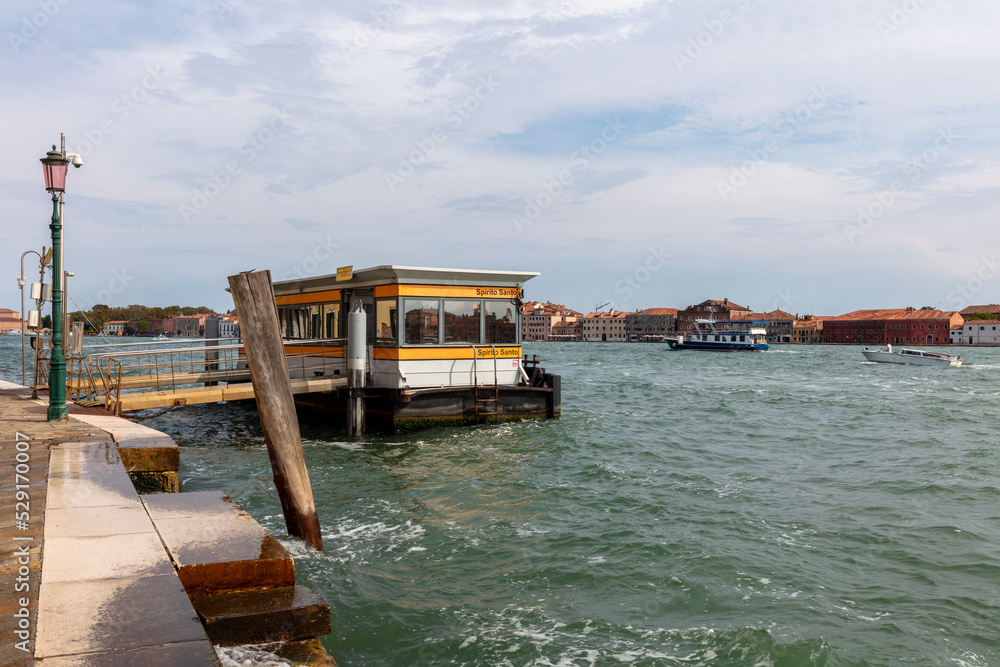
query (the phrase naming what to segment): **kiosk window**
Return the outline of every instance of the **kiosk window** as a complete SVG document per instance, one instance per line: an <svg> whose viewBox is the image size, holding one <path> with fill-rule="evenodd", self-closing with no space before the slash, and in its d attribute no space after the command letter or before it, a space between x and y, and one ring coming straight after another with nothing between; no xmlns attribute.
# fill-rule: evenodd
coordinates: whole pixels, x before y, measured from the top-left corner
<svg viewBox="0 0 1000 667"><path fill-rule="evenodd" d="M283 339L298 339L307 338L310 324L310 308L306 307L290 307L279 311Z"/></svg>
<svg viewBox="0 0 1000 667"><path fill-rule="evenodd" d="M323 333L323 338L338 338L340 329L340 319L339 317L341 304L337 303L331 303L323 306L325 325Z"/></svg>
<svg viewBox="0 0 1000 667"><path fill-rule="evenodd" d="M310 319L311 325L309 337L315 339L322 338L322 306L317 305L311 307L311 312Z"/></svg>
<svg viewBox="0 0 1000 667"><path fill-rule="evenodd" d="M453 301L449 300L444 302L444 343L480 343L480 301Z"/></svg>
<svg viewBox="0 0 1000 667"><path fill-rule="evenodd" d="M397 337L398 327L397 304L395 299L382 299L376 301L376 341L381 342L395 342Z"/></svg>
<svg viewBox="0 0 1000 667"><path fill-rule="evenodd" d="M517 327L516 306L514 302L506 301L496 301L486 300L485 304L486 324L486 344L517 344Z"/></svg>
<svg viewBox="0 0 1000 667"><path fill-rule="evenodd" d="M440 304L439 300L403 299L403 306L405 317L405 344L439 344L439 316Z"/></svg>

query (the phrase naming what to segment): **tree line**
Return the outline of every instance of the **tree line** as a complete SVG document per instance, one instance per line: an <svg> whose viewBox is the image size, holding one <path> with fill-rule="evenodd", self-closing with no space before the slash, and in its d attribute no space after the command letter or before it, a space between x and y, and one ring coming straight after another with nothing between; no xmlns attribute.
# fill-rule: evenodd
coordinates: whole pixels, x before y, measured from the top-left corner
<svg viewBox="0 0 1000 667"><path fill-rule="evenodd" d="M176 305L164 307L152 307L137 304L113 307L103 304L96 304L90 311L76 311L71 314L73 321L83 321L85 331L96 333L109 321L127 321L126 334L143 333L166 333L159 324L165 318L203 314L219 314L207 306L192 307L188 306L183 307Z"/></svg>

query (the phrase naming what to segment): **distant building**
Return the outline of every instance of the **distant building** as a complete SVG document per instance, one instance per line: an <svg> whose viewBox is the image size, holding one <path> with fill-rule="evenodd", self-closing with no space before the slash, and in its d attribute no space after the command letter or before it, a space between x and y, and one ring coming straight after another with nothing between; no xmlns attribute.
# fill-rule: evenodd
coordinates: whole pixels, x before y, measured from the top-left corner
<svg viewBox="0 0 1000 667"><path fill-rule="evenodd" d="M1000 305L994 304L990 304L986 305L976 305L967 307L958 313L964 318L968 315L973 314L988 314L993 315L992 319L996 319L1000 314Z"/></svg>
<svg viewBox="0 0 1000 667"><path fill-rule="evenodd" d="M591 313L584 317L582 329L582 339L586 341L613 341L618 342L627 340L626 325L626 314L620 311L612 310L608 312L599 312Z"/></svg>
<svg viewBox="0 0 1000 667"><path fill-rule="evenodd" d="M964 323L962 316L957 312L934 310L918 310L912 308L862 310L826 319L823 325L823 343L888 344L945 345L952 343L951 329Z"/></svg>
<svg viewBox="0 0 1000 667"><path fill-rule="evenodd" d="M782 310L776 310L762 313L751 313L731 319L762 321L766 323L765 325L768 341L779 343L788 343L792 342L793 332L796 317Z"/></svg>
<svg viewBox="0 0 1000 667"><path fill-rule="evenodd" d="M719 300L709 299L699 304L693 305L678 312L676 318L677 332L682 333L688 333L694 330L694 320L699 319L730 320L743 319L752 312L750 309L731 302L727 299Z"/></svg>
<svg viewBox="0 0 1000 667"><path fill-rule="evenodd" d="M234 315L221 315L219 323L219 334L220 338L237 338L240 334L238 318Z"/></svg>
<svg viewBox="0 0 1000 667"><path fill-rule="evenodd" d="M988 320L974 319L965 321L962 328L953 330L959 340L957 340L953 337L952 342L955 344L970 345L1000 345L1000 322L996 319Z"/></svg>
<svg viewBox="0 0 1000 667"><path fill-rule="evenodd" d="M527 341L550 340L554 333L554 328L559 325L574 322L582 318L582 314L567 307L549 302L528 302L522 308L522 340Z"/></svg>
<svg viewBox="0 0 1000 667"><path fill-rule="evenodd" d="M584 319L581 317L573 321L562 322L553 325L550 340L562 340L579 341L583 339L583 329Z"/></svg>
<svg viewBox="0 0 1000 667"><path fill-rule="evenodd" d="M0 333L10 331L23 329L22 322L19 313L10 309L0 308Z"/></svg>
<svg viewBox="0 0 1000 667"><path fill-rule="evenodd" d="M827 318L822 318L811 315L807 315L794 321L791 339L790 343L813 344L819 344L823 342L822 338L823 332L823 320Z"/></svg>
<svg viewBox="0 0 1000 667"><path fill-rule="evenodd" d="M677 308L649 308L625 314L627 340L631 341L654 340L660 340L676 332Z"/></svg>
<svg viewBox="0 0 1000 667"><path fill-rule="evenodd" d="M173 317L174 323L173 335L181 337L200 337L202 334L202 328L205 317L198 315L192 316L177 316Z"/></svg>
<svg viewBox="0 0 1000 667"><path fill-rule="evenodd" d="M124 335L125 327L129 324L128 321L110 321L105 322L100 332L102 336L120 336Z"/></svg>

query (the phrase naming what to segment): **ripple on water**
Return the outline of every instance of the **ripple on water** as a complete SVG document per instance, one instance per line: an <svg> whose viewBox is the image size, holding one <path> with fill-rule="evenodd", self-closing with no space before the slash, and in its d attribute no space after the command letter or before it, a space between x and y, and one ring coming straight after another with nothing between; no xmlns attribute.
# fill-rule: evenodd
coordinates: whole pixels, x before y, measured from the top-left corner
<svg viewBox="0 0 1000 667"><path fill-rule="evenodd" d="M1000 664L995 622L1000 606L995 582L1000 578L1000 452L993 446L1000 410L994 370L1000 367L1000 349L964 350L967 366L960 369L912 369L860 363L857 347L779 347L763 355L672 353L657 345L528 344L526 350L563 375L563 419L353 439L310 419L301 425L327 552L320 554L286 536L260 428L252 406L204 406L181 409L144 422L172 434L182 445L184 490L223 488L294 552L299 581L324 595L333 607L335 632L323 640L339 663L353 665L796 665Z"/></svg>

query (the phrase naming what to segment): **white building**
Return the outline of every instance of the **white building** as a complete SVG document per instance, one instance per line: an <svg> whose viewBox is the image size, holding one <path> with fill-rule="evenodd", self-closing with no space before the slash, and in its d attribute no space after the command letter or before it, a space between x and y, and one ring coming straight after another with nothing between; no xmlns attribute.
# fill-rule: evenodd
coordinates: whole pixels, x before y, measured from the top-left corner
<svg viewBox="0 0 1000 667"><path fill-rule="evenodd" d="M952 344L969 345L1000 345L1000 321L996 320L971 320L964 323L960 334L953 335L952 340ZM958 328L952 331L957 334ZM954 340L957 336L958 340Z"/></svg>
<svg viewBox="0 0 1000 667"><path fill-rule="evenodd" d="M125 326L129 323L126 321L108 321L102 326L101 335L106 336L119 336L123 335Z"/></svg>
<svg viewBox="0 0 1000 667"><path fill-rule="evenodd" d="M219 326L219 338L237 338L240 334L238 318L236 316L226 315L220 317Z"/></svg>

